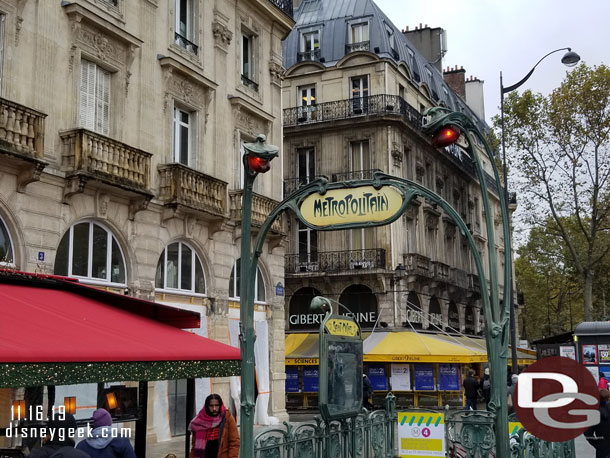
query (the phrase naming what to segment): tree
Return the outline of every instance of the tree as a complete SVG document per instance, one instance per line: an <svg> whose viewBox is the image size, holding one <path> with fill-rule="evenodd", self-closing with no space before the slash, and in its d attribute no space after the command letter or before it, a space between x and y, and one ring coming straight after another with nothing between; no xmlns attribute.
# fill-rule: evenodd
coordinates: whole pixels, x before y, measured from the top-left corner
<svg viewBox="0 0 610 458"><path fill-rule="evenodd" d="M610 229L610 194L608 181L610 172L610 69L604 65L589 67L585 63L568 73L562 84L547 97L527 91L522 94L516 92L510 93L505 102L505 132L508 162L512 170L511 179L516 179L513 187L519 192L524 222L532 227L541 227L551 217L564 244L574 269L582 279L584 287L584 320L592 319L594 279L597 268L603 263L610 250L606 235ZM566 226L566 221L575 222L574 231ZM495 117L495 127L499 128L499 118Z"/></svg>

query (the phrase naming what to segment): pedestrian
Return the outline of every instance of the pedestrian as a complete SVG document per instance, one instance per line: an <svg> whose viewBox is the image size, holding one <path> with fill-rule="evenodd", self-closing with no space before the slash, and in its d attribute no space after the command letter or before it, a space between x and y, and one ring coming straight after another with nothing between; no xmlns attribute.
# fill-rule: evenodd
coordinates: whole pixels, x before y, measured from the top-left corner
<svg viewBox="0 0 610 458"><path fill-rule="evenodd" d="M514 394L518 380L518 375L516 374L512 374L511 377L511 384L508 388L507 403L508 411L508 415L509 415L515 412L514 407Z"/></svg>
<svg viewBox="0 0 610 458"><path fill-rule="evenodd" d="M188 458L238 458L240 442L238 430L235 420L229 411L225 407L221 398L218 394L210 394L205 401L204 406L195 418L190 423L189 430L193 433L192 442L192 447Z"/></svg>
<svg viewBox="0 0 610 458"><path fill-rule="evenodd" d="M112 419L110 414L107 410L100 408L93 412L91 424L92 429L91 433L92 437L87 438L79 443L76 448L86 453L92 458L137 458L128 437L118 437L117 433L112 431Z"/></svg>
<svg viewBox="0 0 610 458"><path fill-rule="evenodd" d="M484 375L481 381L480 386L485 402L486 409L488 410L488 406L490 401L491 395L490 369L488 367L484 369Z"/></svg>
<svg viewBox="0 0 610 458"><path fill-rule="evenodd" d="M609 382L604 373L600 373L600 377L598 385L598 389L603 390L601 389L607 390L608 388Z"/></svg>
<svg viewBox="0 0 610 458"><path fill-rule="evenodd" d="M475 371L469 368L467 377L464 379L463 383L464 393L466 400L465 410L477 410L477 402L479 383L475 377Z"/></svg>
<svg viewBox="0 0 610 458"><path fill-rule="evenodd" d="M362 403L363 407L368 408L366 409L372 410L373 406L370 400L373 394L373 387L371 382L367 375L363 372L363 398Z"/></svg>
<svg viewBox="0 0 610 458"><path fill-rule="evenodd" d="M58 413L50 420L48 421L46 426L49 433L43 441L43 447L33 449L29 455L30 458L65 458L91 458L88 454L80 450L74 449L75 443L73 437L77 429L76 421L73 415L68 413Z"/></svg>
<svg viewBox="0 0 610 458"><path fill-rule="evenodd" d="M595 458L606 458L610 456L610 406L609 402L610 398L610 392L605 389L600 389L600 404L599 408L600 412L600 423L587 429L584 434L586 439L596 450Z"/></svg>

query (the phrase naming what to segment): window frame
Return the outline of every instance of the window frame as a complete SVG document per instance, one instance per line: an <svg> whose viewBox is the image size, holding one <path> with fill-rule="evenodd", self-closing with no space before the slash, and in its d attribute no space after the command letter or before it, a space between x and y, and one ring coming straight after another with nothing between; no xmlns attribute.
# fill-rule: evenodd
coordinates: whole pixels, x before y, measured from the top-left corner
<svg viewBox="0 0 610 458"><path fill-rule="evenodd" d="M178 240L167 244L160 255L155 272L155 292L164 292L201 297L207 297L207 279L205 273L204 265L199 255L192 245L182 240ZM167 287L167 256L168 248L173 244L178 244L178 261L177 282L178 288ZM191 289L181 288L182 280L182 244L191 250ZM204 288L204 293L196 292L196 262L199 262L203 276ZM163 277L163 285L161 288L157 287L157 273L159 264L162 260L164 268L162 273Z"/></svg>
<svg viewBox="0 0 610 458"><path fill-rule="evenodd" d="M67 235L68 239L68 254L67 271L66 276L82 279L87 283L91 284L121 287L126 287L128 282L128 273L125 255L119 242L112 230L96 221L90 220L82 220L71 225L59 242L57 251L59 251L59 247ZM89 224L88 235L87 260L87 276L73 274L73 268L74 246L74 228L80 224ZM93 262L93 234L94 226L97 226L105 231L107 235L106 260L106 280L92 276ZM112 264L112 253L113 241L115 242L120 254L125 276L125 281L121 283L112 281L112 274L111 270ZM54 273L57 265L57 255L54 264Z"/></svg>
<svg viewBox="0 0 610 458"><path fill-rule="evenodd" d="M175 0L174 5L174 34L173 41L178 47L196 55L197 55L199 46L198 46L196 38L196 18L195 3L191 0ZM186 18L184 35L181 29L181 24L182 2L184 2L184 6L186 9Z"/></svg>
<svg viewBox="0 0 610 458"><path fill-rule="evenodd" d="M241 36L240 74L242 85L248 87L257 92L258 92L258 87L257 76L258 68L256 48L257 42L257 35L249 30L242 28Z"/></svg>
<svg viewBox="0 0 610 458"><path fill-rule="evenodd" d="M82 56L80 63L79 96L79 127L84 128L104 136L110 136L112 115L112 94L113 72L104 68L92 60ZM83 81L85 71L91 71L92 68L94 80L92 84L88 79L92 75L87 75L87 82ZM105 93L106 88L108 92L100 97L100 90ZM104 115L104 108L107 107L107 115ZM107 88L100 87L105 84L107 80ZM85 84L88 86L83 90ZM90 91L92 85L93 92ZM84 95L87 99L83 99ZM107 101L103 99L107 97Z"/></svg>
<svg viewBox="0 0 610 458"><path fill-rule="evenodd" d="M190 110L190 109L179 104L174 101L174 105L172 113L172 161L186 166L191 168L195 168L194 160L195 156L194 140L195 138L195 130L197 115L196 111ZM188 116L188 122L186 125L188 138L187 141L187 163L182 162L180 159L182 154L181 147L181 142L182 136L176 133L181 131L177 127L185 127L184 123L177 116L178 113L185 114Z"/></svg>
<svg viewBox="0 0 610 458"><path fill-rule="evenodd" d="M10 251L11 257L11 261L5 261L0 258L0 266L5 267L16 267L15 258L15 249L12 236L6 223L0 214L0 230L3 230L6 234Z"/></svg>
<svg viewBox="0 0 610 458"><path fill-rule="evenodd" d="M262 272L259 266L257 266L257 273L255 277L255 281L253 299L254 304L263 305L267 305L267 297L264 276L263 278ZM229 286L228 295L230 300L239 301L241 296L238 295L237 284L240 279L241 268L240 263L241 259L239 258L234 261L229 280ZM258 300L259 291L262 291L264 297L263 301ZM259 290L259 277L263 285L262 290ZM241 285L239 285L239 294L241 293ZM231 279L233 280L231 285Z"/></svg>
<svg viewBox="0 0 610 458"><path fill-rule="evenodd" d="M359 19L349 23L349 31L348 42L349 44L362 43L370 41L370 37L369 22L367 19ZM358 41L354 41L354 32L359 30L358 37ZM364 31L366 31L366 39L363 39L364 35L365 35Z"/></svg>

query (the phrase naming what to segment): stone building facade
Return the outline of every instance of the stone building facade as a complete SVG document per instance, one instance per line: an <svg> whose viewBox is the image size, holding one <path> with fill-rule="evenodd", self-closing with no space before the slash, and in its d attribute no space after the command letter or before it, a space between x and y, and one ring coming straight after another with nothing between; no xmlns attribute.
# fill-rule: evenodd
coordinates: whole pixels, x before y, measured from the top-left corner
<svg viewBox="0 0 610 458"><path fill-rule="evenodd" d="M202 328L194 331L235 346L239 304L238 268L243 172L241 159L244 144L262 133L270 144L282 145L282 42L293 26L291 3L278 0L94 0L54 1L0 0L1 97L0 102L0 251L3 265L20 270L71 276L96 286L197 311L202 315ZM269 355L268 386L258 390L272 393L267 413L285 419L283 354L284 336L284 301L273 286L284 281L285 227L277 223L261 257L256 300L257 322L267 335L263 353ZM282 154L268 173L258 178L253 206L253 225L260 224L282 195ZM229 399L229 379L202 381L202 394L213 389ZM179 384L158 388L173 396L175 407L184 397Z"/></svg>
<svg viewBox="0 0 610 458"><path fill-rule="evenodd" d="M336 181L370 178L373 170L412 180L436 192L457 209L470 228L488 273L487 241L480 188L471 160L459 146L433 148L429 137L422 133L422 113L428 108L439 105L468 114L484 133L488 128L444 80L439 70L429 63L371 0L342 1L342 9L332 7L332 0L303 1L295 12L296 26L284 43L284 64L287 70L283 88L284 114L284 179L288 191L321 176ZM302 319L312 295L320 294L345 304L359 319L364 331L378 330L399 332L417 330L481 335L484 327L477 273L466 240L439 207L418 200L402 218L388 226L345 231L317 232L304 226L295 217L289 221L289 245L286 256L286 332L316 331L319 323ZM493 214L498 268L503 269L503 242L498 192L489 161L484 160ZM483 144L476 146L484 157Z"/></svg>

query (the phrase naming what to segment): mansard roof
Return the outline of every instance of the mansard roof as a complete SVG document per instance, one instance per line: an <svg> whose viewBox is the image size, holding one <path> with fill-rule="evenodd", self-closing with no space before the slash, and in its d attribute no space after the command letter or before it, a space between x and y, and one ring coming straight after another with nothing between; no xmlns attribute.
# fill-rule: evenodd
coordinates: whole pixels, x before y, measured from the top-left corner
<svg viewBox="0 0 610 458"><path fill-rule="evenodd" d="M346 44L348 44L348 24L366 20L369 25L369 50L381 58L393 60L397 64L403 64L408 67L414 83L427 86L434 101L455 111L462 111L472 118L483 133L488 128L484 120L480 120L461 98L446 84L441 73L432 65L423 56L400 30L394 25L373 0L304 0L295 11L295 26L283 43L283 51L284 67L288 69L297 64L297 56L300 49L300 37L303 32L320 30L320 62L327 67L335 66L346 54ZM390 40L386 28L392 29L395 42L394 50L391 47Z"/></svg>

